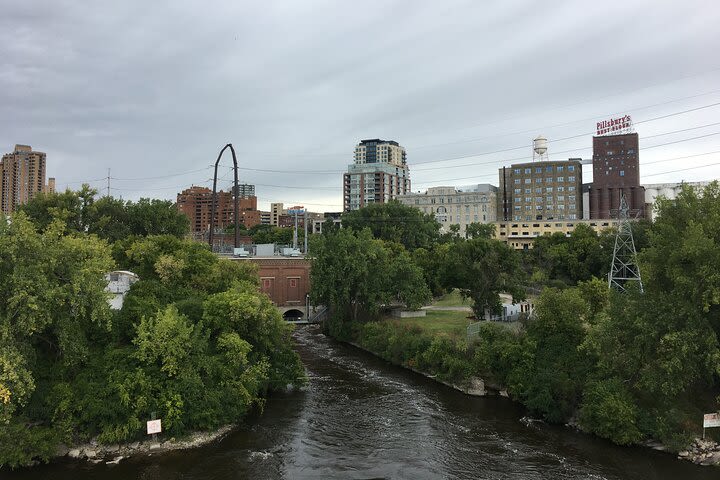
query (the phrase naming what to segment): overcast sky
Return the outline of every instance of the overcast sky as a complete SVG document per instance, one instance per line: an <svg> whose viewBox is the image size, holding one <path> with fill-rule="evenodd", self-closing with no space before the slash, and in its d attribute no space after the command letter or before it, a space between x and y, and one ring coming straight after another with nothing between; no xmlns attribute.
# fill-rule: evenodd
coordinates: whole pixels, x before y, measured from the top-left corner
<svg viewBox="0 0 720 480"><path fill-rule="evenodd" d="M111 195L135 200L142 196L171 199L190 184L211 186L212 168L220 149L229 141L237 150L241 181L255 184L261 208L273 201L303 205L313 211L336 211L342 208L342 173L353 160L354 144L365 138L394 139L406 148L414 191L441 185L498 184L497 167L532 158L531 140L540 133L549 139L549 159L590 158L595 122L615 115L632 114L641 143L641 181L645 183L708 180L720 177L720 152L720 131L720 6L717 0L581 1L313 1L68 1L0 0L0 151L9 153L17 142L47 153L47 175L56 177L58 188L78 188L84 181L104 191L109 167ZM229 153L221 160L220 186L227 189L231 176ZM591 181L591 168L585 168L583 181Z"/></svg>

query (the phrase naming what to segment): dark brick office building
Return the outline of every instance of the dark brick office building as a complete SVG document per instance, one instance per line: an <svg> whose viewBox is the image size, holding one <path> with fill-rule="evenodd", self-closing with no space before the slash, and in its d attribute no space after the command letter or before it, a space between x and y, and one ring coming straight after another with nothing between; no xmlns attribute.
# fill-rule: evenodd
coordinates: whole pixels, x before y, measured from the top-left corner
<svg viewBox="0 0 720 480"><path fill-rule="evenodd" d="M639 159L639 138L637 133L597 136L593 137L593 182L589 190L590 210L590 219L607 219L615 216L619 205L621 192L625 192L625 197L632 214L637 214L638 218L644 216L645 201L644 188L640 184Z"/></svg>

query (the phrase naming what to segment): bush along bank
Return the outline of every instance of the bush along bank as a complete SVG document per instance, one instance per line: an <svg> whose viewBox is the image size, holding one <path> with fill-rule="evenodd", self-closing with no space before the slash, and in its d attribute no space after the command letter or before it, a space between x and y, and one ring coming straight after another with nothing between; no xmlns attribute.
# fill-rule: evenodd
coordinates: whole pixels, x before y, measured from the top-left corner
<svg viewBox="0 0 720 480"><path fill-rule="evenodd" d="M661 443L666 451L678 453L679 457L702 464L718 464L717 432L710 430L700 452L696 438L701 432L702 412L713 411L716 393L706 381L690 382L685 391L667 382L676 377L665 370L672 352L644 347L642 353L632 352L639 347L628 342L639 341L641 327L659 329L657 307L649 296L631 294L612 299L604 282L594 280L566 290L546 289L538 300L535 318L518 331L512 331L503 325L489 322L481 326L478 336L469 345L395 321L348 322L337 319L327 320L326 331L334 338L355 344L394 364L415 370L465 391L480 379L525 405L532 416L553 423L568 424L621 445L648 445ZM636 361L634 374L619 370Z"/></svg>

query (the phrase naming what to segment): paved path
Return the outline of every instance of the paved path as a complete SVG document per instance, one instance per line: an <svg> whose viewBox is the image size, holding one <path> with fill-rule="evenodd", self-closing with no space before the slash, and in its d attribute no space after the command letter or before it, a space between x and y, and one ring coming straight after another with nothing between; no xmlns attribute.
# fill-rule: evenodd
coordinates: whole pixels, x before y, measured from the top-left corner
<svg viewBox="0 0 720 480"><path fill-rule="evenodd" d="M421 307L422 310L426 310L447 311L457 311L472 312L472 308L468 306L434 306L427 306Z"/></svg>

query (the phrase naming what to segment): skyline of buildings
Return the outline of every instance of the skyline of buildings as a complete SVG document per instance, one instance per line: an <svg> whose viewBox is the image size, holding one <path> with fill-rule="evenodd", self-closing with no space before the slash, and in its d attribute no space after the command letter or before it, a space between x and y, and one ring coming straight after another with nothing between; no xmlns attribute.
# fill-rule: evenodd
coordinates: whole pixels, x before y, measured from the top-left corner
<svg viewBox="0 0 720 480"><path fill-rule="evenodd" d="M450 230L450 225L458 225L459 235L463 235L468 224L476 222L497 224L496 236L504 236L512 246L526 248L529 239L540 234L556 231L566 232L580 221L613 219L621 193L625 193L630 208L636 217L652 219L654 214L650 207L659 194L673 199L679 188L679 183L647 184L647 188L640 184L639 134L625 130L592 137L593 159L548 160L547 155L540 155L538 161L515 163L498 169L498 187L487 183L465 186L446 185L430 187L423 192L411 192L407 152L396 140L362 139L354 149L354 162L343 175L344 205L355 207L375 203L383 203L395 199L435 217L444 233ZM33 151L30 146L17 144L11 154L3 155L0 167L2 213L8 213L40 191L54 191L55 178L50 178L45 184L46 153ZM261 224L279 227L292 227L295 221L281 202L271 202L269 211L259 210L255 184L243 183L238 186L241 221L246 229ZM209 188L194 185L177 194L177 208L189 217L193 233L208 231L212 194ZM220 230L234 223L233 198L231 190L218 192L215 228ZM308 213L313 232L319 232L326 215L322 213ZM582 166L592 164L593 182L583 184ZM600 229L612 222L591 222ZM521 240L509 241L516 229ZM336 222L340 212L329 214ZM692 182L701 186L709 182Z"/></svg>

